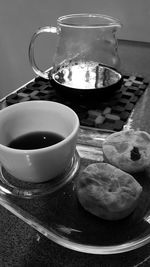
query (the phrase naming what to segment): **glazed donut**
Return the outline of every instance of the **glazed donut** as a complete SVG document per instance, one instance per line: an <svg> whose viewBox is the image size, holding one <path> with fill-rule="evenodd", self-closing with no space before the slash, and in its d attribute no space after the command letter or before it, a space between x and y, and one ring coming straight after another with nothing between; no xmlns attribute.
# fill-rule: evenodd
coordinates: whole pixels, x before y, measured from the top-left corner
<svg viewBox="0 0 150 267"><path fill-rule="evenodd" d="M107 163L94 163L85 168L77 180L77 187L76 187L78 199L83 208L94 215L107 220L118 220L123 218L129 215L134 210L137 205L142 189L141 185L129 174Z"/></svg>
<svg viewBox="0 0 150 267"><path fill-rule="evenodd" d="M146 132L142 131L126 130L127 131L122 131L114 133L108 136L104 142L103 141L102 148L104 157L104 161L109 163L113 165L126 172L132 173L142 171L147 168L150 164L150 135Z"/></svg>

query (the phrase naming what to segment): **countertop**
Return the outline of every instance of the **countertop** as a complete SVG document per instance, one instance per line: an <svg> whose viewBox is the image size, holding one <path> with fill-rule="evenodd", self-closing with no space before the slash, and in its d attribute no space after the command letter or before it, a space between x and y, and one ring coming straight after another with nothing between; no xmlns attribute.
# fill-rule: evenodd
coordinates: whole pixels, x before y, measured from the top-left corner
<svg viewBox="0 0 150 267"><path fill-rule="evenodd" d="M92 255L73 251L60 246L49 240L19 219L13 215L3 207L0 207L0 211L1 215L0 224L1 228L0 235L1 246L0 247L0 267L6 266L10 267L43 266L58 267L62 266L69 267L73 266L74 267L84 266L88 267L118 267L145 266L150 266L150 244L143 247L139 249L121 254L115 255Z"/></svg>

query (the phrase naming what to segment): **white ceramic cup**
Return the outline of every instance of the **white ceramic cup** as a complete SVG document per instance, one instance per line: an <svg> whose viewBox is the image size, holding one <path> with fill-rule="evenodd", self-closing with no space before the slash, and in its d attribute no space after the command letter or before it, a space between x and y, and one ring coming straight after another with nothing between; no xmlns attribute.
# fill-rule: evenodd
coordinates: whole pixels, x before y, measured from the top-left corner
<svg viewBox="0 0 150 267"><path fill-rule="evenodd" d="M79 121L78 117L74 111L65 105L59 103L48 101L31 101L20 103L7 107L0 111L0 161L4 168L13 176L23 181L39 183L37 182L43 182L51 179L63 173L68 166L75 152L76 145L79 127ZM54 145L43 148L26 150L10 148L8 145L11 141L27 133L35 132L38 131L46 131L58 133L64 137L63 140Z"/></svg>

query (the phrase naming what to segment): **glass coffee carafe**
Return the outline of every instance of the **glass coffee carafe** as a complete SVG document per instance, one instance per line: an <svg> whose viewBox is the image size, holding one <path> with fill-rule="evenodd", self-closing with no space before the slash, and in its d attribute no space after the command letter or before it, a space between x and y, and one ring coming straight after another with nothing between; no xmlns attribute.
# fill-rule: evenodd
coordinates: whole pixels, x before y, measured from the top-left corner
<svg viewBox="0 0 150 267"><path fill-rule="evenodd" d="M74 14L63 16L57 19L57 27L48 26L40 28L32 37L29 48L29 59L32 67L36 74L46 79L51 79L51 81L60 92L87 94L97 92L103 92L103 93L117 89L121 85L122 77L121 73L119 71L120 65L120 61L118 53L116 34L117 30L121 28L121 24L118 20L111 17L99 14ZM34 44L37 37L44 32L56 34L58 35L58 40L55 53L53 59L53 67L46 71L43 71L39 69L36 63L34 55Z"/></svg>

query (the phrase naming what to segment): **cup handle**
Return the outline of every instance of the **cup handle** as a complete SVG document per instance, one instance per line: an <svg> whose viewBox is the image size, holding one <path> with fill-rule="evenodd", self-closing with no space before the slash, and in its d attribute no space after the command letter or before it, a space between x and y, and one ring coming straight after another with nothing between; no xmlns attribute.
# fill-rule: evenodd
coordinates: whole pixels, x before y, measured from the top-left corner
<svg viewBox="0 0 150 267"><path fill-rule="evenodd" d="M58 31L57 27L45 26L46 27L42 27L37 30L33 35L30 42L29 47L29 61L34 71L37 75L42 77L46 79L49 79L49 73L45 71L40 70L37 65L35 60L34 51L34 44L37 37L42 33L58 33Z"/></svg>

